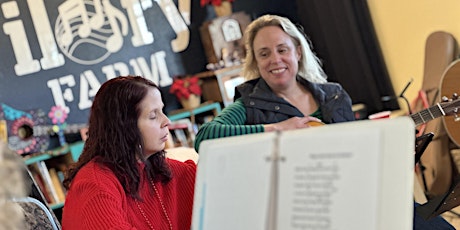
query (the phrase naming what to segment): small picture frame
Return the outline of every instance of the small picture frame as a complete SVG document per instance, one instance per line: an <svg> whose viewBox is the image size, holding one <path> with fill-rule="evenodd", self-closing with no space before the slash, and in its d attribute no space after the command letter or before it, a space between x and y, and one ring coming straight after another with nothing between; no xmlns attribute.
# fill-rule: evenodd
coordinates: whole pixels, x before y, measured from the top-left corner
<svg viewBox="0 0 460 230"><path fill-rule="evenodd" d="M222 23L222 31L224 38L224 39L226 42L230 42L238 40L242 38L242 34L240 26L237 20L230 18L229 18Z"/></svg>

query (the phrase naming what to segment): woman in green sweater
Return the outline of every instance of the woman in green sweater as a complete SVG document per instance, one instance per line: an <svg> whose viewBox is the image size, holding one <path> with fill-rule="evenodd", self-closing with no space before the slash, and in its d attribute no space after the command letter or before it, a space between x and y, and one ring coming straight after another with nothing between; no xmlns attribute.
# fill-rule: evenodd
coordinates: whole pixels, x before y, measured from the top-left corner
<svg viewBox="0 0 460 230"><path fill-rule="evenodd" d="M286 18L270 15L265 15L252 22L247 28L245 34L247 55L242 73L248 81L236 87L235 96L235 102L224 109L221 114L212 121L204 124L200 129L195 139L195 149L199 150L200 143L204 140L246 134L312 127L313 122L331 123L353 121L354 115L351 109L351 99L339 84L326 82L325 75L316 56L312 52L305 36L295 25ZM414 219L414 229L455 229L440 216L427 220L425 220L415 212Z"/></svg>
<svg viewBox="0 0 460 230"><path fill-rule="evenodd" d="M195 148L198 152L200 144L203 140L247 134L304 128L312 126L312 122L331 123L350 121L354 120L352 109L351 99L344 89L337 83L327 82L326 77L319 60L312 51L307 38L300 29L293 24L288 18L272 15L265 15L253 21L247 28L245 33L246 57L242 74L245 78L246 82L236 87L234 103L225 108L220 115L210 122L206 123L200 128L195 141Z"/></svg>

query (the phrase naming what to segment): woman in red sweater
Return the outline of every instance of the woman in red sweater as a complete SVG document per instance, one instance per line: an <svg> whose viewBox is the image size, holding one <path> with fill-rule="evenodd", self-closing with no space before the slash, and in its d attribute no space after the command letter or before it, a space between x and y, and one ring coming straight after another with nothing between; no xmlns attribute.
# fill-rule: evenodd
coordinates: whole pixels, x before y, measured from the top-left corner
<svg viewBox="0 0 460 230"><path fill-rule="evenodd" d="M159 89L154 83L144 78L136 76L127 76L111 79L103 84L94 99L90 114L88 135L83 152L75 166L70 169L64 183L68 190L65 205L63 209L62 226L64 230L79 229L132 229L159 229L163 230L180 229L190 229L191 221L196 165L192 160L181 162L165 158L164 146L168 138L170 121L162 111L164 105L162 101Z"/></svg>

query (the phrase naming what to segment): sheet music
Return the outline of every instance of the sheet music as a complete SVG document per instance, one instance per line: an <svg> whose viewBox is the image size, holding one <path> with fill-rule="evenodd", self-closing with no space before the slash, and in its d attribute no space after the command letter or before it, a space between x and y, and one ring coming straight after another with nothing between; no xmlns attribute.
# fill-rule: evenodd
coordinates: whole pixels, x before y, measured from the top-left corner
<svg viewBox="0 0 460 230"><path fill-rule="evenodd" d="M377 229L378 195L379 186L378 181L380 169L379 165L382 145L380 130L376 129L363 130L359 129L352 130L337 130L333 132L303 132L287 133L280 138L280 155L286 159L280 162L278 209L278 229L319 229L323 230L344 229ZM350 211L351 210L362 210L362 212Z"/></svg>
<svg viewBox="0 0 460 230"><path fill-rule="evenodd" d="M407 117L389 119L358 121L276 133L262 133L204 141L200 148L192 222L192 230L261 229L293 230L304 229L339 230L343 229L364 230L386 230L390 229L411 230L413 213L413 182L415 130L413 121Z"/></svg>
<svg viewBox="0 0 460 230"><path fill-rule="evenodd" d="M275 133L262 133L201 142L200 153L204 153L206 156L201 155L198 164L194 205L192 230L206 230L265 229L269 207L270 174L272 165L271 156L274 150Z"/></svg>

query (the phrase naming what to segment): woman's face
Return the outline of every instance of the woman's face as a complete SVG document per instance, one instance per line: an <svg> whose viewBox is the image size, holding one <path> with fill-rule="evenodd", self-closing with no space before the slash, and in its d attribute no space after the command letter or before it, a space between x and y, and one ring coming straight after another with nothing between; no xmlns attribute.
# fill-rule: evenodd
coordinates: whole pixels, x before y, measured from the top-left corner
<svg viewBox="0 0 460 230"><path fill-rule="evenodd" d="M150 87L148 92L144 99L140 102L139 106L140 110L140 115L137 124L142 136L144 145L143 152L146 158L153 154L162 150L165 148L165 143L168 139L169 131L168 126L170 125L170 121L166 115L162 112L164 105L162 101L160 91L156 88Z"/></svg>
<svg viewBox="0 0 460 230"><path fill-rule="evenodd" d="M254 53L260 75L268 83L271 88L282 88L294 82L298 71L298 62L301 56L301 50L300 46L295 46L292 38L279 27L277 26L268 26L259 30L256 35L253 42Z"/></svg>

